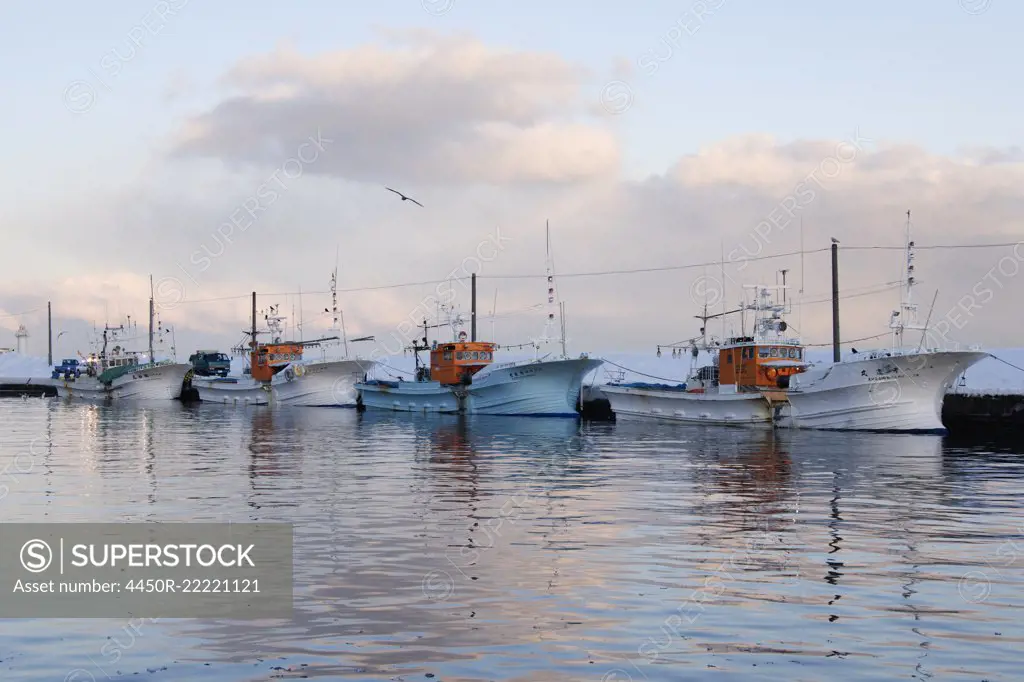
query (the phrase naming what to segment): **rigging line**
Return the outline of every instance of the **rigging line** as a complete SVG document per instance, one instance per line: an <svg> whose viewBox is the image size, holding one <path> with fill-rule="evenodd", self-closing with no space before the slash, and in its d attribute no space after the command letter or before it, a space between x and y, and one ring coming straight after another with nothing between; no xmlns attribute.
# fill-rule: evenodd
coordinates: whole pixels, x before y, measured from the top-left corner
<svg viewBox="0 0 1024 682"><path fill-rule="evenodd" d="M560 274L559 279L564 278L648 273L690 269L721 265L720 261L713 262L621 270L596 271ZM470 277L454 277L444 279L371 286L355 287L335 290L338 293L349 293L403 288L466 281ZM744 257L741 262L767 260L788 257L804 254L826 252L828 248L795 251L771 255ZM546 278L547 274L509 274L505 275L478 275L476 279L529 279ZM189 300L185 299L178 304L213 302L249 298L251 294ZM297 296L299 292L269 292L260 294L262 296ZM329 291L304 291L308 295L322 295L332 293Z"/></svg>
<svg viewBox="0 0 1024 682"><path fill-rule="evenodd" d="M711 262L682 265L618 270L597 271L560 274L559 279L563 278L645 273L701 268L709 266L720 266L722 261L711 261ZM807 251L795 251L765 256L743 257L742 262L774 259L799 255L803 253L818 253L828 251L830 248L820 248ZM523 275L478 275L478 279L521 279L545 277L547 275L533 274Z"/></svg>
<svg viewBox="0 0 1024 682"><path fill-rule="evenodd" d="M19 313L13 313L2 315L0 315L0 319L10 318L11 317L18 317L26 315L40 311L43 308L39 307L38 308L23 312Z"/></svg>
<svg viewBox="0 0 1024 682"><path fill-rule="evenodd" d="M867 340L871 340L888 336L891 332L886 332L872 336L848 340L841 340L840 345L858 342ZM818 347L833 346L832 341L827 343L809 344L802 344L806 347Z"/></svg>
<svg viewBox="0 0 1024 682"><path fill-rule="evenodd" d="M878 289L849 294L840 297L841 300L846 299L870 295L885 293L901 286L900 282L895 284L890 284ZM825 302L830 302L832 299L830 295L829 297L809 300L804 302L806 304L813 304Z"/></svg>
<svg viewBox="0 0 1024 682"><path fill-rule="evenodd" d="M376 361L385 368L385 372L391 376L398 376L386 371L389 369L399 373L408 375L412 376L413 372L406 371L392 366L385 362L381 360Z"/></svg>
<svg viewBox="0 0 1024 682"><path fill-rule="evenodd" d="M994 355L991 355L991 357L1011 367L1020 371L1024 372L1024 368L1018 366Z"/></svg>
<svg viewBox="0 0 1024 682"><path fill-rule="evenodd" d="M539 344L536 342L525 342L527 343L515 344L511 345L507 344L496 344L496 347L503 350L516 349L520 349L526 347L535 347Z"/></svg>
<svg viewBox="0 0 1024 682"><path fill-rule="evenodd" d="M604 358L604 362L612 365L620 369L642 376L649 378L657 379L665 381L675 382L677 384L682 384L686 382L675 379L671 379L652 375L637 371L621 365Z"/></svg>
<svg viewBox="0 0 1024 682"><path fill-rule="evenodd" d="M619 270L595 271L559 274L559 278L599 276L626 274L635 274L681 270L721 265L720 261L713 262ZM338 289L338 292L355 292L390 289L453 282L460 282L470 279L469 277L454 277L439 280ZM794 251L771 255L746 257L741 260L744 262L766 260L789 257L806 253L817 253L826 252L830 248L821 248L805 251ZM505 279L529 279L546 278L548 274L523 274L487 275L477 274L477 280L490 279L496 280ZM272 296L294 295L298 292L277 292L263 295ZM306 292L314 294L321 294L330 292Z"/></svg>
<svg viewBox="0 0 1024 682"><path fill-rule="evenodd" d="M955 249L978 248L1000 248L1017 246L1023 242L1007 242L1005 243L979 244L971 244L951 245L947 244L933 245L919 245L915 244L914 250L939 249ZM840 246L841 250L895 250L904 251L907 247L905 246Z"/></svg>
<svg viewBox="0 0 1024 682"><path fill-rule="evenodd" d="M872 285L879 288L840 296L841 300L870 295L884 293L900 286L902 282L897 281L887 283L884 285ZM689 348L693 342L702 337L698 336L667 344L657 344L662 348ZM831 296L823 298L804 301L805 304L813 304L832 301Z"/></svg>
<svg viewBox="0 0 1024 682"><path fill-rule="evenodd" d="M645 268L567 273L560 274L559 278L583 277L650 273L683 270L721 265L720 260L703 263ZM469 277L458 277L436 280L338 289L337 293L349 293L393 289L465 281ZM1018 246L1022 242L1007 242L991 244L940 245L915 245L916 250L982 248L1001 248ZM809 254L827 252L829 248L792 251L773 255L745 257L742 262L766 260ZM478 280L489 279L497 280L546 278L545 274L500 274L498 275L478 275ZM249 294L192 300L185 299L179 303L199 303L248 298ZM904 250L906 246L843 246L843 250ZM296 295L300 292L272 292L261 295L266 296L285 296ZM328 294L330 291L308 291L303 293L317 295ZM27 314L42 309L38 308L23 314Z"/></svg>

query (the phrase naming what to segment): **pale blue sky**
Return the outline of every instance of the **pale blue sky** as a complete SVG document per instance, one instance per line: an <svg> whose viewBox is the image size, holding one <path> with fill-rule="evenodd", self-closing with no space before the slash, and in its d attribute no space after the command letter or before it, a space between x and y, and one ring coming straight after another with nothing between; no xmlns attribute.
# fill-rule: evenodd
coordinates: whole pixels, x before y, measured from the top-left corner
<svg viewBox="0 0 1024 682"><path fill-rule="evenodd" d="M126 49L128 32L154 4L116 0L100 3L13 3L0 10L0 38L5 46L5 106L0 113L0 124L6 132L4 183L20 200L50 199L56 187L81 190L139 172L148 156L148 143L172 128L175 118L213 100L202 96L167 102L165 92L183 77L211 97L210 83L241 57L272 49L280 40L291 40L302 51L332 50L375 40L374 27L425 27L443 31L469 31L486 42L522 49L553 51L594 71L594 101L619 60L633 62L634 106L618 120L631 175L660 171L681 154L734 134L765 132L785 138L842 137L858 128L869 138L914 143L944 154L965 146L1008 146L1020 143L1020 112L1024 109L1018 72L1024 56L1016 34L1024 21L1024 4L996 0L980 15L967 14L957 0L928 0L827 3L804 0L782 3L728 0L673 52L673 56L650 75L635 66L638 58L651 50L668 51L661 40L695 3L655 0L643 3L521 0L511 3L457 1L442 17L429 15L418 0L359 3L318 1L267 3L189 0L109 81L109 91L97 85L97 104L83 116L70 113L63 104L64 88L77 79L95 82L102 56L113 48Z"/></svg>
<svg viewBox="0 0 1024 682"><path fill-rule="evenodd" d="M130 34L161 2L113 0L100 3L9 3L0 9L5 105L0 111L6 161L0 170L9 251L23 255L10 270L0 312L36 308L51 282L70 301L121 308L112 288L180 274L175 264L189 258L273 170L276 157L241 170L245 158L213 144L238 130L245 151L313 132L282 129L314 122L297 95L280 120L257 106L238 116L221 116L229 94L217 80L242 60L289 43L304 56L383 43L383 31L418 29L473 36L488 48L551 53L589 73L579 105L524 108L552 137L510 148L481 144L466 155L480 164L454 169L449 185L402 184L431 207L421 213L406 211L366 178L412 178L423 163L428 176L450 157L408 156L406 142L394 139L389 111L434 104L429 79L406 76L397 92L350 87L359 78L332 82L324 124L352 123L351 159L387 160L377 169L341 163L345 149L334 151L261 221L259 234L286 231L299 258L282 262L258 237L237 240L197 297L324 286L335 244L346 245L345 286L429 280L457 267L446 258L476 244L483 224L509 226L518 241L497 269L511 273L535 270L544 220L557 224L563 272L684 263L717 258L724 244L741 244L814 164L855 133L879 143L911 146L888 154L866 154L807 209L808 248L828 243L828 236L878 245L896 242L906 207L913 206L923 242L960 243L969 224L972 239L999 243L1019 233L1022 99L1019 72L1024 56L1017 33L1024 22L1024 5L1006 0L925 0L850 2L734 0L654 0L638 3L573 0L498 2L455 0L447 13L432 15L420 0L247 2L236 0L162 0L178 9L128 57ZM619 284L613 279L564 284L579 338L620 345L687 336L688 312L665 317L665 304L687 308L689 274L668 273ZM525 77L504 63L468 74L464 96L505 107L498 79L545 99L563 92L556 62L523 59ZM929 283L944 291L938 305L949 308L995 265L991 252L935 253ZM401 292L348 297L349 320L371 334L396 324L417 294ZM231 343L247 312L201 306L174 309L180 331L190 324L200 344ZM168 163L160 145L196 116L216 123L199 156ZM962 334L963 340L1009 338L1021 324L1007 296ZM538 188L478 179L489 164L529 177L536 159L575 181ZM865 336L888 318L889 303L861 297L847 305L848 327ZM862 258L846 270L845 286L864 286L892 280L897 261ZM634 104L619 116L601 115L601 93L613 78L629 82ZM686 176L644 183L617 182L619 152L627 181L663 173L683 156L718 143L714 154L686 161ZM1018 163L980 164L947 156L976 147L1017 148ZM94 90L95 104L82 114L70 111L66 89L78 80ZM797 150L762 144L720 145L752 133L808 142ZM528 306L534 291L502 282L502 304ZM423 111L422 151L449 134ZM402 245L383 262L362 256L383 241ZM467 116L456 129L465 137L476 124L506 121L488 111L489 118ZM826 339L828 319L815 316L805 332ZM768 250L795 250L798 236L791 230ZM206 339L214 322L230 328L232 338ZM103 61L114 49L122 53L116 77ZM616 329L618 341L608 338L609 319L643 326ZM664 58L653 74L639 61L654 54ZM574 115L586 121L582 131L562 124ZM717 7L700 21L692 14L700 5ZM444 63L446 73L463 75L460 64ZM526 327L503 333L521 342ZM384 54L382 68L395 68L395 57ZM301 58L287 68L309 68Z"/></svg>

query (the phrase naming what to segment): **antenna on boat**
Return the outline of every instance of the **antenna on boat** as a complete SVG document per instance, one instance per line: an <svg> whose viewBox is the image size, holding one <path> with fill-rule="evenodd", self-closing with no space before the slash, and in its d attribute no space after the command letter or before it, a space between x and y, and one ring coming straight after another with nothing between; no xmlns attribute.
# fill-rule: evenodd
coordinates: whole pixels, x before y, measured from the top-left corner
<svg viewBox="0 0 1024 682"><path fill-rule="evenodd" d="M565 303L560 301L560 311L561 333L562 356L567 357L566 347L565 318Z"/></svg>
<svg viewBox="0 0 1024 682"><path fill-rule="evenodd" d="M349 357L347 341L347 334L344 319L343 311L339 311L340 315L342 335L343 339L343 344L345 351L345 355L346 359Z"/></svg>
<svg viewBox="0 0 1024 682"><path fill-rule="evenodd" d="M783 290L782 288L783 295L783 299L782 304L784 308L787 306L787 298L786 293L787 287L786 280L786 276L789 270L787 269L782 269L780 270L782 281Z"/></svg>
<svg viewBox="0 0 1024 682"><path fill-rule="evenodd" d="M800 250L801 280L799 292L799 297L800 297L798 321L801 329L803 329L802 320L804 287L805 275L805 264L803 216L801 213L800 226Z"/></svg>
<svg viewBox="0 0 1024 682"><path fill-rule="evenodd" d="M491 339L493 340L495 337L495 323L496 307L498 292L496 287L494 294L494 300L492 305L491 318Z"/></svg>
<svg viewBox="0 0 1024 682"><path fill-rule="evenodd" d="M726 303L725 286L725 272L724 265L725 261L724 240L721 241L721 255L720 268L722 292L722 340L725 341L726 337L726 323L725 316L727 301ZM741 314L741 326L742 324L742 312Z"/></svg>
<svg viewBox="0 0 1024 682"><path fill-rule="evenodd" d="M303 316L302 303L301 286L298 287L299 309L298 328L299 336L299 340L302 341L303 339ZM294 312L293 315L294 318Z"/></svg>
<svg viewBox="0 0 1024 682"><path fill-rule="evenodd" d="M926 339L927 330L938 294L938 289L936 289L930 309L924 325L921 331L922 331L921 338L916 352L920 352Z"/></svg>
<svg viewBox="0 0 1024 682"><path fill-rule="evenodd" d="M708 292L706 284L707 280L707 266L704 267L705 291L705 297L703 312L701 331L703 339L703 344L707 349L707 333L706 328L708 317Z"/></svg>

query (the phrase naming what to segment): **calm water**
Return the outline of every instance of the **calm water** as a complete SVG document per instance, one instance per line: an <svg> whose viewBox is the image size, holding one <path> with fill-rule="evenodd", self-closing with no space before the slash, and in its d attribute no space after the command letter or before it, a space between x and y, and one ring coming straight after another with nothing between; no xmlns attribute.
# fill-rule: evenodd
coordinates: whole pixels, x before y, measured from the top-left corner
<svg viewBox="0 0 1024 682"><path fill-rule="evenodd" d="M295 610L290 622L172 620L144 624L136 636L119 620L0 620L0 680L203 680L222 682L298 678L413 681L872 679L1010 680L1024 677L1024 517L1020 496L1024 457L1010 447L957 445L937 437L785 432L627 424L579 424L571 420L392 416L343 410L200 407L88 407L43 400L0 400L0 472L4 470L0 518L10 521L282 521L295 523Z"/></svg>

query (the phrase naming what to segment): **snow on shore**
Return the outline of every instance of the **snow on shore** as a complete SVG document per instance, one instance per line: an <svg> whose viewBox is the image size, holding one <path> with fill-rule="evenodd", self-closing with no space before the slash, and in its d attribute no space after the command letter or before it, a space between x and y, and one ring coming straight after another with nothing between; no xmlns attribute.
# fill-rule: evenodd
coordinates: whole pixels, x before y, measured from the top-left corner
<svg viewBox="0 0 1024 682"><path fill-rule="evenodd" d="M48 379L51 375L51 368L48 364L46 358L23 355L16 352L0 353L0 384L4 378L44 378Z"/></svg>

